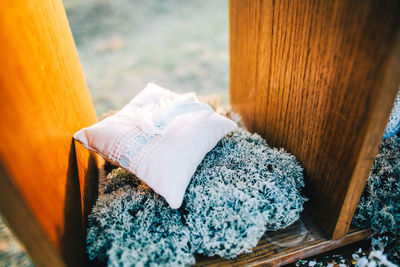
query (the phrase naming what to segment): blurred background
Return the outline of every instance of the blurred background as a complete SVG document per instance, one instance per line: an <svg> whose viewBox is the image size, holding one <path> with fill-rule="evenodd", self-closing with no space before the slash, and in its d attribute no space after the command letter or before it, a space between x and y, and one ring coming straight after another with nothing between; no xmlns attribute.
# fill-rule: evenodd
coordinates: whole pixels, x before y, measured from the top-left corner
<svg viewBox="0 0 400 267"><path fill-rule="evenodd" d="M222 103L228 103L228 62L229 58L228 49L228 0L222 0L215 1L209 0L189 0L185 1L171 0L166 1L158 0L63 0L81 60L98 116L111 109L118 109L127 103L150 81L177 92L186 92L193 91L202 96L207 96L213 94L220 96Z"/></svg>

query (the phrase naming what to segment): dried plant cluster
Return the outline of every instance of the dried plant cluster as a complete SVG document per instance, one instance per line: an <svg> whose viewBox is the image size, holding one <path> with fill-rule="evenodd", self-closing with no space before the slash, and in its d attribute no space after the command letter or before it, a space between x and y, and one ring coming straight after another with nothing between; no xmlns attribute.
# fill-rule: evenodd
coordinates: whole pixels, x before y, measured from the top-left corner
<svg viewBox="0 0 400 267"><path fill-rule="evenodd" d="M243 252L249 252L258 242L266 230L275 230L284 228L293 223L299 218L305 200L300 194L300 188L304 187L302 169L294 156L284 151L270 148L258 134L252 134L242 129L238 129L220 141L216 147L206 156L198 168L187 191L185 198L184 217L191 233L192 245L196 252L209 256L218 255L225 258L232 258Z"/></svg>
<svg viewBox="0 0 400 267"><path fill-rule="evenodd" d="M137 183L130 186L126 185L104 195L99 198L89 218L89 224L87 234L87 252L91 259L98 258L102 260L108 259L108 266L144 266L151 265L174 266L184 266L193 264L195 260L189 245L190 234L188 228L184 225L179 211L170 209L166 201L143 184ZM121 177L137 179L122 171Z"/></svg>
<svg viewBox="0 0 400 267"><path fill-rule="evenodd" d="M100 196L89 218L89 226L87 236L87 249L91 258L107 259L110 266L137 263L145 265L189 265L194 263L194 254L199 253L210 256L217 255L227 258L232 258L244 252L248 252L255 246L266 230L274 230L284 228L298 219L305 200L300 194L300 189L304 187L302 169L295 157L284 151L270 148L260 136L252 135L243 129L239 129L222 139L214 149L208 153L198 168L187 190L183 206L178 210L170 209L165 201L133 175L120 168L114 169L109 173L104 195Z"/></svg>
<svg viewBox="0 0 400 267"><path fill-rule="evenodd" d="M353 219L353 225L362 228L371 228L378 232L390 232L396 235L400 235L400 137L396 136L385 139L382 143L374 163L367 183Z"/></svg>

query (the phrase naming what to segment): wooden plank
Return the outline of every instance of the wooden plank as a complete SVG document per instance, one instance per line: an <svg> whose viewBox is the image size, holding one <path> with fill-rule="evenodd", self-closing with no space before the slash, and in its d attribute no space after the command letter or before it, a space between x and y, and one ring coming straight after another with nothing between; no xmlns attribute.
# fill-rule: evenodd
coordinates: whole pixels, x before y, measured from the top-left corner
<svg viewBox="0 0 400 267"><path fill-rule="evenodd" d="M236 53L230 53L230 62L231 74L234 73L237 75L230 75L230 82L243 89L243 91L235 90L231 90L230 94L231 102L236 104L236 108L242 110L242 116L244 117L244 121L249 122L253 115L253 111L252 106L246 104L253 102L255 93L257 76L255 64L250 64L257 60L258 42L258 28L260 17L259 18L260 12L259 1L248 0L236 1L234 5L229 5L230 16L236 18L230 20L230 42L231 50L238 46L243 46L240 50L236 49ZM252 125L247 122L247 128L252 130ZM239 25L248 25L248 27L242 27Z"/></svg>
<svg viewBox="0 0 400 267"><path fill-rule="evenodd" d="M327 235L333 238L340 238L346 234L376 154L400 81L400 16L400 2L396 0L337 1L285 0L278 1L266 0L252 1L230 0L231 59L231 103L235 111L242 115L246 127L263 135L270 145L285 148L296 156L304 166L307 179L307 189L314 216ZM258 44L249 44L249 31L254 35L254 30L259 34L252 40Z"/></svg>
<svg viewBox="0 0 400 267"><path fill-rule="evenodd" d="M25 245L32 258L38 266L59 266L64 259L69 266L79 266L84 264L84 233L82 212L85 198L91 195L88 181L96 178L96 160L86 151L74 146L72 137L74 132L97 121L96 116L82 71L63 5L61 0L15 0L3 1L0 10L0 86L1 90L0 109L2 116L0 123L0 161L7 175L2 175L1 196L7 194L7 198L0 198L1 212L19 238ZM76 155L80 155L80 161L76 160ZM17 202L11 206L10 202Z"/></svg>
<svg viewBox="0 0 400 267"><path fill-rule="evenodd" d="M285 229L273 232L267 232L250 254L243 254L232 260L226 260L219 257L208 257L198 256L196 266L282 266L296 261L302 259L326 252L334 249L343 246L365 239L372 234L372 230L365 230L351 229L347 235L337 240L328 240L312 218L306 214L299 221Z"/></svg>

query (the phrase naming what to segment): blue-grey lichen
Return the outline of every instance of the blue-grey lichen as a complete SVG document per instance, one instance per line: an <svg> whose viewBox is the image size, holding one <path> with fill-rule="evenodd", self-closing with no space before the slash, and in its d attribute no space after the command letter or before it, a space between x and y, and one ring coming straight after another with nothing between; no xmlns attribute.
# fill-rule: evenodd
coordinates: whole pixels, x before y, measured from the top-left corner
<svg viewBox="0 0 400 267"><path fill-rule="evenodd" d="M396 135L383 141L373 165L370 175L353 219L353 225L362 228L371 228L379 232L391 232L398 235L400 234L400 138Z"/></svg>
<svg viewBox="0 0 400 267"><path fill-rule="evenodd" d="M187 190L184 201L184 216L190 231L193 248L196 252L210 256L217 255L227 258L232 258L244 252L248 252L255 246L266 230L275 230L287 227L298 219L305 200L300 194L300 189L304 186L302 168L293 156L283 150L271 149L260 136L251 134L243 129L238 129L221 140L214 149L207 154L199 166Z"/></svg>
<svg viewBox="0 0 400 267"><path fill-rule="evenodd" d="M192 253L199 253L210 256L217 255L227 258L232 258L255 247L266 230L275 230L284 228L298 219L305 200L300 194L300 190L304 186L302 168L293 156L283 150L271 149L260 136L238 129L222 139L205 157L198 167L186 192L182 207L178 211L168 208L166 202L132 174L120 168L115 169L108 174L108 181L105 188L106 197L100 197L91 215L88 236L88 251L91 257L109 258L109 263L116 265L129 259L129 263L135 262L138 248L144 247L144 251L149 251L146 246L156 249L151 255L157 255L171 261L174 253L181 264L184 254L191 262L193 257L188 250L189 246ZM151 240L147 231L155 231L148 226L159 218L165 218L164 225L176 225L177 229L169 226L165 242L158 236ZM174 251L169 251L166 256L161 255L166 249L160 250L154 243L170 242L173 238L169 236L173 231L180 233L179 240L173 243ZM140 217L134 221L126 213L133 208L135 212L135 218ZM154 216L155 205L161 205L158 216ZM145 263L156 259L152 256L142 259ZM142 201L146 194L150 194L146 203ZM126 239L133 230L138 233ZM147 238L140 239L139 235ZM185 243L189 238L189 244Z"/></svg>
<svg viewBox="0 0 400 267"><path fill-rule="evenodd" d="M108 260L108 266L187 266L193 264L195 260L190 248L189 240L190 236L188 229L182 222L182 217L179 211L170 209L165 200L154 192L144 184L139 182L124 186L120 183L112 188L116 190L100 196L89 218L89 224L87 234L87 251L90 259Z"/></svg>
<svg viewBox="0 0 400 267"><path fill-rule="evenodd" d="M397 95L397 96L397 97L395 101L393 109L392 109L390 117L385 130L384 139L388 138L397 134L400 130L400 89Z"/></svg>

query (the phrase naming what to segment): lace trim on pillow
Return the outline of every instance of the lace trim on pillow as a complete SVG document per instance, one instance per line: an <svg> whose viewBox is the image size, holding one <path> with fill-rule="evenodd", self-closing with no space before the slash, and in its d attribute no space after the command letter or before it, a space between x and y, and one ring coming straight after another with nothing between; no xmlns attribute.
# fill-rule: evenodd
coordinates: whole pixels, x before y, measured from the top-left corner
<svg viewBox="0 0 400 267"><path fill-rule="evenodd" d="M155 144L158 143L162 135L160 134L151 134L145 132L137 126L133 126L132 128L127 130L119 137L117 142L114 147L110 155L110 160L116 162L122 167L136 174L138 169L146 155L147 155Z"/></svg>
<svg viewBox="0 0 400 267"><path fill-rule="evenodd" d="M199 102L193 93L187 93L189 94L168 96L163 99L157 104L150 104L140 108L138 107L134 108L135 116L134 124L117 138L110 154L110 160L124 168L136 174L143 161L146 156L159 141L168 131L167 126L180 115L198 111L213 111L209 105Z"/></svg>

